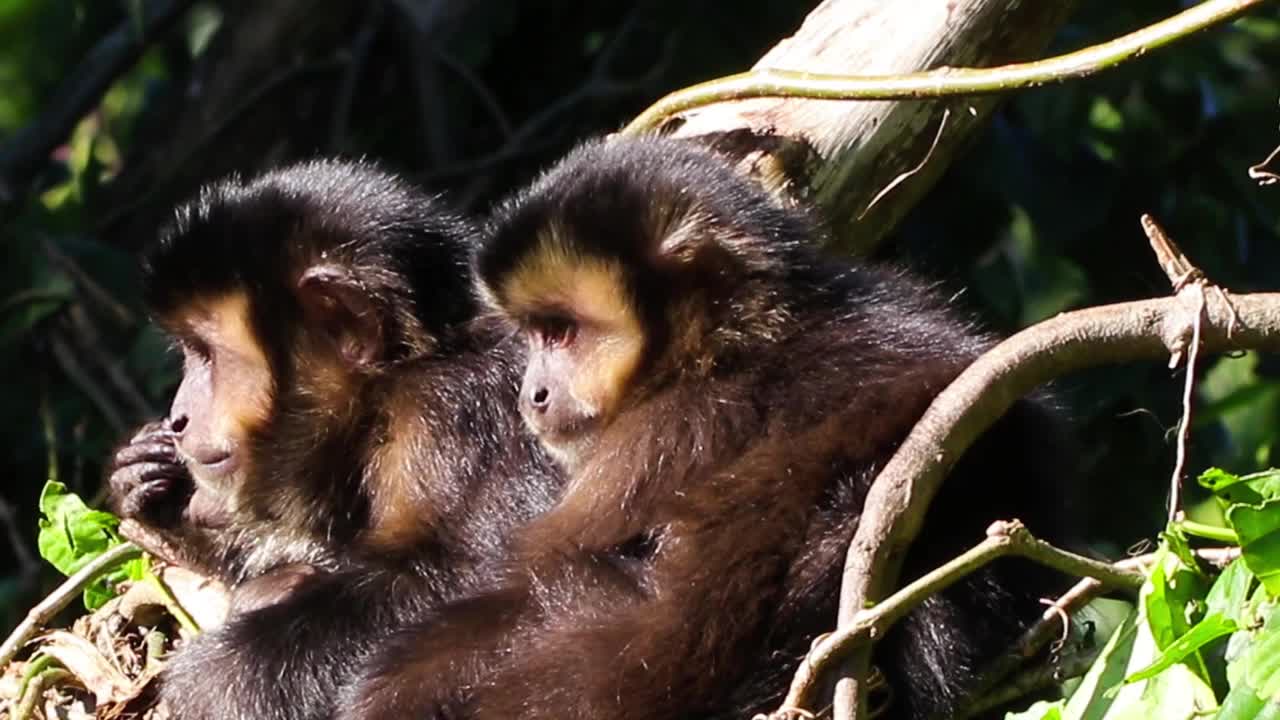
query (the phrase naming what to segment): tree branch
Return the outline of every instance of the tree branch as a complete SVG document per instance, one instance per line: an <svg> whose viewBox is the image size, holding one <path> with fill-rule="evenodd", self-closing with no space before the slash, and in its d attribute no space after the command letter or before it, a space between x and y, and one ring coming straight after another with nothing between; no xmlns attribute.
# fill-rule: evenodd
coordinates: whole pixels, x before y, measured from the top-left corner
<svg viewBox="0 0 1280 720"><path fill-rule="evenodd" d="M846 560L839 618L841 627L856 621L858 613L867 603L883 597L896 580L896 570L912 539L919 531L925 511L948 471L972 442L1022 396L1044 382L1077 370L1108 364L1156 358L1182 352L1187 346L1199 307L1192 307L1182 292L1176 297L1109 305L1063 314L1020 332L981 357L938 396L872 486ZM1232 296L1229 304L1222 295L1206 292L1200 339L1204 350L1214 352L1244 349L1280 351L1280 294L1270 293ZM862 647L853 655L844 688L855 691L869 664L869 648Z"/></svg>
<svg viewBox="0 0 1280 720"><path fill-rule="evenodd" d="M31 636L75 598L86 586L114 567L141 554L141 550L131 543L125 542L112 547L73 574L49 595L29 611L24 619L0 646L0 667L7 665Z"/></svg>
<svg viewBox="0 0 1280 720"><path fill-rule="evenodd" d="M859 612L853 620L816 642L797 672L782 707L773 715L780 718L801 712L803 708L812 707L824 673L859 647L867 646L866 640L883 636L891 626L923 601L998 558L1013 556L1023 557L1071 575L1088 577L1102 586L1137 592L1143 581L1143 575L1137 569L1094 560L1062 550L1034 537L1019 521L992 523L984 541L968 551L917 579L874 607Z"/></svg>
<svg viewBox="0 0 1280 720"><path fill-rule="evenodd" d="M916 73L860 77L770 69L754 70L705 82L671 93L648 108L625 127L623 133L640 133L656 130L678 114L716 103L762 97L778 97L833 100L893 100L982 95L1036 87L1087 77L1244 14L1268 0L1209 0L1177 15L1111 41L1047 59L992 68L940 68Z"/></svg>
<svg viewBox="0 0 1280 720"><path fill-rule="evenodd" d="M983 126L1001 98L990 95L959 100L848 103L772 97L725 102L680 114L676 121L663 126L675 135L700 140L733 157L781 197L821 207L833 231L833 245L862 254L875 247L943 174L950 162ZM941 67L980 67L1038 58L1073 9L1075 0L915 0L891 4L878 0L824 0L808 17L793 36L782 41L755 64L754 70L794 70L850 76L882 76ZM940 135L937 129L947 109L950 115Z"/></svg>

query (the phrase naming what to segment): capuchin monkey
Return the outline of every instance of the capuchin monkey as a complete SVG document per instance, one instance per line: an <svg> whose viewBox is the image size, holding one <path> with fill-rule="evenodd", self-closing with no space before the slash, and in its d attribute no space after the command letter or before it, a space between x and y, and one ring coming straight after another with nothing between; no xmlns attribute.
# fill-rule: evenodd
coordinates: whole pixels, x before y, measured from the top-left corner
<svg viewBox="0 0 1280 720"><path fill-rule="evenodd" d="M381 635L476 585L487 566L505 554L510 530L553 503L563 476L523 428L516 401L525 348L501 323L479 317L467 267L476 229L440 203L367 164L317 160L249 179L214 182L181 208L145 259L145 300L153 316L183 353L183 376L167 418L147 425L116 454L109 482L127 534L161 555L221 579L232 588L232 613L226 625L190 640L172 657L161 678L161 696L177 718L329 718L334 697Z"/></svg>
<svg viewBox="0 0 1280 720"><path fill-rule="evenodd" d="M900 271L823 256L821 233L803 211L784 208L713 152L675 139L616 139L586 143L496 211L475 263L483 295L528 345L519 403L526 424L570 477L555 506L517 532L516 560L504 577L483 592L433 610L420 624L394 633L345 694L341 718L632 720L751 716L778 707L793 671L815 637L834 626L843 563L871 483L937 394L993 343L931 286ZM877 643L875 661L893 692L885 716L916 719L953 712L974 685L978 670L1008 648L1043 611L1037 598L1053 593L1055 579L1024 560L1003 559L929 599ZM1017 517L1048 539L1064 537L1065 462L1054 412L1043 401L1023 399L953 468L905 564L909 580L979 542L991 521Z"/></svg>

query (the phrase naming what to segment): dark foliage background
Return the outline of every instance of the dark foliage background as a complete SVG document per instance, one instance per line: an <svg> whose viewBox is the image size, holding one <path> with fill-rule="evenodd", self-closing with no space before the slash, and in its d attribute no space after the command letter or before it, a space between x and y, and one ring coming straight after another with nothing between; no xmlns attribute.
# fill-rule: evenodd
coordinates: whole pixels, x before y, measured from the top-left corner
<svg viewBox="0 0 1280 720"><path fill-rule="evenodd" d="M0 628L6 628L55 578L34 554L35 498L45 479L54 475L88 498L99 496L102 460L132 425L163 411L177 368L137 305L135 254L173 205L206 180L323 153L370 156L478 211L583 137L615 128L666 91L750 66L768 47L793 31L813 3L742 0L608 2L464 0L146 2L142 0L0 0L0 406L0 442L5 458L0 493ZM1009 331L1073 307L1165 294L1169 290L1136 223L1140 212L1154 212L1209 276L1237 290L1280 289L1280 188L1259 188L1245 173L1280 141L1280 12L1272 9L1085 82L1019 94L879 253L909 263L951 286L994 327ZM1094 500L1076 511L1089 518L1099 550L1115 552L1159 529L1172 453L1169 432L1179 417L1180 375L1154 364L1095 371L1061 383L1079 425ZM1276 463L1280 405L1280 361L1253 355L1204 363L1192 471L1214 464L1242 472ZM58 130L48 117L58 90L112 69L95 48L146 37L144 49L49 155L23 159L34 132ZM1098 42L1177 12L1190 2L1086 0L1054 45L1060 51ZM156 9L171 10L172 21L155 23Z"/></svg>

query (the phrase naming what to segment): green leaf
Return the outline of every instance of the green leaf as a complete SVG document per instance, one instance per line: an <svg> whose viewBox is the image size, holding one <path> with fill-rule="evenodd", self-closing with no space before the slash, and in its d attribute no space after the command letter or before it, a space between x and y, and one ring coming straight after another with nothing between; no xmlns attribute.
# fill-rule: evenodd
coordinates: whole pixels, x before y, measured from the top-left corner
<svg viewBox="0 0 1280 720"><path fill-rule="evenodd" d="M1238 558L1229 564L1222 572L1211 588L1206 598L1207 612L1211 614L1219 614L1240 625L1246 624L1243 619L1246 604L1249 598L1249 591L1252 586L1254 576L1242 559Z"/></svg>
<svg viewBox="0 0 1280 720"><path fill-rule="evenodd" d="M1224 700L1219 720L1234 720L1248 718L1280 718L1280 612L1276 612L1275 604L1270 604L1259 610L1267 615L1265 622L1259 631L1238 633L1237 637L1247 637L1248 643L1243 652L1228 652L1228 676L1231 682L1231 688Z"/></svg>
<svg viewBox="0 0 1280 720"><path fill-rule="evenodd" d="M39 501L39 507L44 517L39 522L38 548L41 556L66 575L70 576L107 550L122 541L116 533L119 521L113 514L89 508L76 494L70 492L61 482L49 481L44 486ZM119 569L85 587L84 602L89 609L94 609L115 595L114 585L122 579L128 571Z"/></svg>
<svg viewBox="0 0 1280 720"><path fill-rule="evenodd" d="M1113 704L1113 699L1107 695L1109 690L1123 681L1132 654L1137 633L1137 622L1140 612L1135 608L1110 637L1099 655L1067 702L1066 707L1066 716L1083 720L1101 720Z"/></svg>
<svg viewBox="0 0 1280 720"><path fill-rule="evenodd" d="M1128 684L1152 678L1177 663L1182 662L1208 644L1237 630L1238 626L1235 621L1220 614L1213 614L1203 619L1167 647L1151 665L1125 678L1124 682Z"/></svg>
<svg viewBox="0 0 1280 720"><path fill-rule="evenodd" d="M1280 470L1272 469L1243 476L1239 476L1217 468L1210 468L1200 475L1198 480L1200 484L1228 503L1235 504L1243 503L1255 505L1267 500L1280 499Z"/></svg>
<svg viewBox="0 0 1280 720"><path fill-rule="evenodd" d="M1280 704L1267 702L1262 699L1250 688L1246 685L1240 685L1232 688L1223 701L1220 711L1216 716L1216 720L1280 720Z"/></svg>
<svg viewBox="0 0 1280 720"><path fill-rule="evenodd" d="M1257 506L1241 504L1232 506L1227 513L1227 520L1240 538L1244 562L1259 579L1272 597L1280 597L1280 500L1269 500Z"/></svg>

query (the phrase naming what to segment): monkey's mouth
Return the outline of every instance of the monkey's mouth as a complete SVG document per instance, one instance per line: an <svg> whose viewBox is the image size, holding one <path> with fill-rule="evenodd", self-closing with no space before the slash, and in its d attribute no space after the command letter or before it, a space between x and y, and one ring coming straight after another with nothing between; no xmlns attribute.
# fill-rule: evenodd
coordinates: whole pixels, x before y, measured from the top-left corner
<svg viewBox="0 0 1280 720"><path fill-rule="evenodd" d="M231 450L226 449L184 452L179 444L179 453L188 468L197 480L211 480L220 481L231 477L236 473L240 466L238 454Z"/></svg>
<svg viewBox="0 0 1280 720"><path fill-rule="evenodd" d="M595 432L598 424L598 416L590 416L582 415L568 421L563 421L554 423L548 422L537 416L532 417L526 416L525 421L531 431L546 446L575 446L581 443Z"/></svg>
<svg viewBox="0 0 1280 720"><path fill-rule="evenodd" d="M589 455L595 436L595 421L575 423L571 426L558 428L554 430L538 431L535 427L534 431L539 441L550 457L566 469L572 471Z"/></svg>

